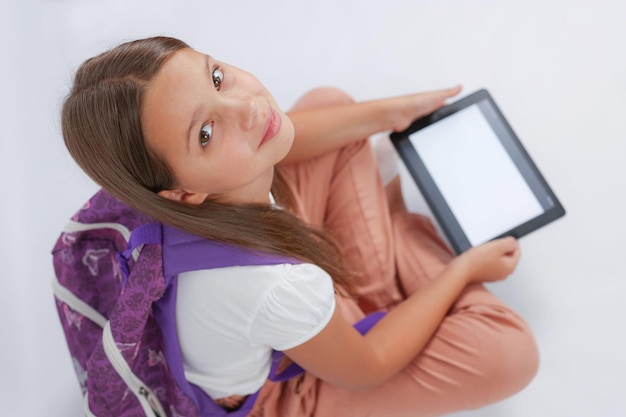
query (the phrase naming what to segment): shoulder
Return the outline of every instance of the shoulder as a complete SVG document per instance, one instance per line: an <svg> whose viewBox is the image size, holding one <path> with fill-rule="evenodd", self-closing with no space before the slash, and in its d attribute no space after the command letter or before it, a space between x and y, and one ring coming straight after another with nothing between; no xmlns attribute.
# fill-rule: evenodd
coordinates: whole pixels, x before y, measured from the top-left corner
<svg viewBox="0 0 626 417"><path fill-rule="evenodd" d="M332 279L324 270L315 265L307 263L297 264L258 265L244 266L236 266L192 271L179 274L179 286L188 286L209 288L213 291L235 290L239 294L244 295L249 292L258 297L267 292L291 286L295 288L306 288L312 285L332 285Z"/></svg>
<svg viewBox="0 0 626 417"><path fill-rule="evenodd" d="M319 267L309 264L289 265L284 268L282 279L276 281L272 287L267 291L250 327L249 340L253 343L267 344L276 350L285 350L300 345L313 337L327 325L335 310L335 296L333 283L331 277Z"/></svg>
<svg viewBox="0 0 626 417"><path fill-rule="evenodd" d="M269 314L274 310L288 307L290 311L300 309L306 306L318 306L330 304L334 301L334 286L331 277L323 270L316 265L308 264L299 264L295 265L282 265L276 272L269 281L271 281L263 295L263 301L259 309L259 314L265 313Z"/></svg>
<svg viewBox="0 0 626 417"><path fill-rule="evenodd" d="M301 264L291 264L240 266L193 271L179 274L178 282L177 311L184 311L197 317L220 317L227 316L231 322L249 329L254 326L254 322L271 317L279 311L292 311L303 304L311 306L323 304L328 305L334 303L334 289L332 279L324 270L313 264L303 263Z"/></svg>
<svg viewBox="0 0 626 417"><path fill-rule="evenodd" d="M335 297L332 279L324 270L315 265L305 263L256 266L241 266L189 272L179 275L177 311L189 317L221 317L212 326L224 327L223 331L235 328L242 339L248 343L266 345L278 350L283 350L300 344L314 336L328 323L335 309Z"/></svg>

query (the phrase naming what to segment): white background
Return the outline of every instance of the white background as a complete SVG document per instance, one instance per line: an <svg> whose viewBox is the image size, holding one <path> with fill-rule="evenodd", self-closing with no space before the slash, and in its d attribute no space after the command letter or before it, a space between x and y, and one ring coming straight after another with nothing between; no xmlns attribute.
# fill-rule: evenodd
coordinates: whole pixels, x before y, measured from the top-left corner
<svg viewBox="0 0 626 417"><path fill-rule="evenodd" d="M500 416L603 417L626 416L626 309L625 252L626 106L625 3L621 0L384 0L251 1L3 0L0 4L0 174L3 181L0 211L0 408L6 416L81 416L79 391L52 299L50 249L67 219L96 189L66 154L60 135L58 110L76 66L85 59L123 40L158 34L178 36L195 47L255 73L273 92L281 105L288 108L301 93L314 86L333 85L344 89L359 100L463 84L467 93L484 86L489 89L567 209L568 216L522 239L523 257L516 273L507 281L491 288L526 317L536 334L542 358L539 374L527 389L512 398L482 410L458 415L492 417Z"/></svg>

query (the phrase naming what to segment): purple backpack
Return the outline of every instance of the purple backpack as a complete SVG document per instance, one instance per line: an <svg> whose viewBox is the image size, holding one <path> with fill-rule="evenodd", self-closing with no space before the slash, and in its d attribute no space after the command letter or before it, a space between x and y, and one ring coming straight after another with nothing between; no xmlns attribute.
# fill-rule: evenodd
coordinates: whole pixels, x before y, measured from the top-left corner
<svg viewBox="0 0 626 417"><path fill-rule="evenodd" d="M57 308L84 399L84 411L87 416L160 416L242 417L248 414L258 394L252 394L238 410L229 412L220 407L203 390L185 380L175 324L175 305L178 274L186 271L241 265L266 265L299 262L292 259L257 252L208 240L153 221L101 189L74 215L57 241L52 251L56 278L53 283ZM301 373L302 369L293 363L278 375L277 368L282 354L275 351L269 380L283 381ZM364 334L381 316L375 313L354 326Z"/></svg>

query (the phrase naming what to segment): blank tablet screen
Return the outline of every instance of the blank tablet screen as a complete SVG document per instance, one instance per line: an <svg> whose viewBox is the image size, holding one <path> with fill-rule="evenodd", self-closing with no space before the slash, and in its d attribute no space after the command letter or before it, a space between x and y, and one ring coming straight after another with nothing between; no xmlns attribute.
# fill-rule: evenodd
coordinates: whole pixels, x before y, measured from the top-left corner
<svg viewBox="0 0 626 417"><path fill-rule="evenodd" d="M416 122L407 131L392 134L392 140L452 244L458 252L500 236L509 235L521 236L564 214L563 209L504 118L486 92L482 91Z"/></svg>

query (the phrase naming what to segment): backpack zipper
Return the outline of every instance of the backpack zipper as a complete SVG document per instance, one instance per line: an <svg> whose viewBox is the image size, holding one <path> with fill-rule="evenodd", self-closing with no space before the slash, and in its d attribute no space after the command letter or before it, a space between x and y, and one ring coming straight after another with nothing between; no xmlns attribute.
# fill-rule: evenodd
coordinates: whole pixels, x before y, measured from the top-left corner
<svg viewBox="0 0 626 417"><path fill-rule="evenodd" d="M146 400L150 406L151 410L155 415L157 417L167 417L156 395L151 392L145 387L143 386L139 388L139 394L143 396Z"/></svg>
<svg viewBox="0 0 626 417"><path fill-rule="evenodd" d="M113 338L108 320L103 330L103 345L105 353L112 365L119 375L136 397L140 403L146 416L163 417L167 417L164 409L154 392L134 374L118 348Z"/></svg>
<svg viewBox="0 0 626 417"><path fill-rule="evenodd" d="M55 276L52 281L52 285L54 294L58 300L64 303L73 310L87 318L102 328L103 328L108 320L95 309L80 299L75 294L60 283Z"/></svg>
<svg viewBox="0 0 626 417"><path fill-rule="evenodd" d="M88 395L87 391L84 396L83 407L83 411L84 411L86 416L89 417L98 417L96 415L92 413L89 407Z"/></svg>
<svg viewBox="0 0 626 417"><path fill-rule="evenodd" d="M128 228L123 225L119 223L108 222L92 223L83 223L71 220L66 224L66 225L63 231L65 233L74 233L84 231L95 230L105 228L111 229L115 230L120 233L128 243L131 233L131 232Z"/></svg>

